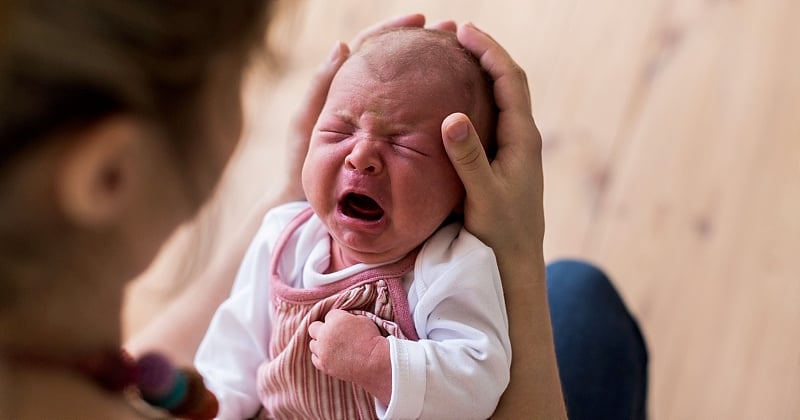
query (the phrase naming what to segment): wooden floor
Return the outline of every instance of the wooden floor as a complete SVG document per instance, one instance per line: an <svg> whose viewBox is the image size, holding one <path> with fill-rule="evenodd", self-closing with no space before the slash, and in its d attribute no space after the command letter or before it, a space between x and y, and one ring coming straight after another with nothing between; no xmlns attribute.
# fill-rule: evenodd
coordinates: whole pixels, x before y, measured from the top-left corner
<svg viewBox="0 0 800 420"><path fill-rule="evenodd" d="M288 63L277 83L254 77L245 93L252 118L245 142L224 180L218 195L197 220L177 233L154 266L132 290L128 315L128 332L137 331L230 238L240 220L259 198L269 193L282 166L282 150L287 118L296 107L313 68L325 58L336 39L348 40L361 28L379 19L418 10L435 19L471 20L494 35L526 69L533 92L534 114L543 134L546 187L546 258L582 257L606 268L644 329L651 356L650 412L652 419L800 419L800 23L800 2L789 0L645 0L408 1L308 1L296 11L290 30L279 33Z"/></svg>

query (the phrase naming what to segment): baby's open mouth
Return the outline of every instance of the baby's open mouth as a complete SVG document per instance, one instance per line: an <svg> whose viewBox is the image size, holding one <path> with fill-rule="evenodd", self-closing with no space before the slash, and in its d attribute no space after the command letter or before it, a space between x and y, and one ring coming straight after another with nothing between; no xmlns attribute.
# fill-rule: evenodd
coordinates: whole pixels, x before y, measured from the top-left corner
<svg viewBox="0 0 800 420"><path fill-rule="evenodd" d="M369 221L376 221L381 219L384 215L384 211L376 201L365 195L354 193L349 193L340 201L340 207L343 214L349 217Z"/></svg>

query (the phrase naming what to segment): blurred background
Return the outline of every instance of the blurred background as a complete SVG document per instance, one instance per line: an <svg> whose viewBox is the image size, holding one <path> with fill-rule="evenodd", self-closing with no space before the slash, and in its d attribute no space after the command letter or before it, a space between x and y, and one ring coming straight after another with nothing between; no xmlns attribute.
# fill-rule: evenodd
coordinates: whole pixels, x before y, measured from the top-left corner
<svg viewBox="0 0 800 420"><path fill-rule="evenodd" d="M135 333L176 296L236 234L244 217L275 188L283 167L283 152L289 118L299 105L315 67L326 59L335 40L349 40L361 29L381 19L410 12L424 12L430 20L473 21L503 44L527 72L532 91L534 115L544 138L546 258L577 257L590 260L607 270L642 327L651 351L649 409L652 419L800 419L800 114L800 2L789 0L623 0L419 1L308 0L284 16L272 37L284 66L277 73L256 65L244 90L248 119L244 139L214 198L195 219L175 234L151 269L131 287L126 315L126 334Z"/></svg>

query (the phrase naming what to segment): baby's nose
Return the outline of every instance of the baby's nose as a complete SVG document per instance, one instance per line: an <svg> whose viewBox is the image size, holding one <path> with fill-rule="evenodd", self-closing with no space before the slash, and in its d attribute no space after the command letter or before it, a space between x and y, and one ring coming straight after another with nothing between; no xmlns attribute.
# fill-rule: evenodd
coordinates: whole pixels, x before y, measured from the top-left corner
<svg viewBox="0 0 800 420"><path fill-rule="evenodd" d="M345 163L346 168L350 170L354 170L367 175L376 175L382 172L383 168L383 164L378 150L375 149L380 146L373 141L359 141L353 148L346 158Z"/></svg>

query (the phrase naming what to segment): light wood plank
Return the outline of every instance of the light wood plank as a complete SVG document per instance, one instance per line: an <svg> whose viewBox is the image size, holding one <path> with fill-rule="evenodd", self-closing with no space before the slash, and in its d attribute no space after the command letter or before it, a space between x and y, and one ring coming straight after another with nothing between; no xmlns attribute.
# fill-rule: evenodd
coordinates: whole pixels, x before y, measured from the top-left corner
<svg viewBox="0 0 800 420"><path fill-rule="evenodd" d="M652 412L659 418L794 418L798 415L797 394L800 323L798 276L800 263L794 254L800 249L800 165L799 121L793 114L800 104L798 85L799 56L793 55L800 37L793 20L798 11L795 3L755 2L718 3L672 2L673 7L659 24L675 39L666 48L642 104L643 108L614 165L615 178L598 214L588 253L609 267L639 315L650 342L652 357Z"/></svg>

